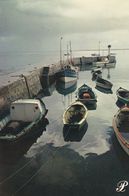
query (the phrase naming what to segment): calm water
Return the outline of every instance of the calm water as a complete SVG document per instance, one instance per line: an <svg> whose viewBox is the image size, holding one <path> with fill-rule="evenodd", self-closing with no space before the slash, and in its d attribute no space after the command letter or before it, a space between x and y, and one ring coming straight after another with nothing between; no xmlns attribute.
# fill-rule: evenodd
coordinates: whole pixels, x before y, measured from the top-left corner
<svg viewBox="0 0 129 196"><path fill-rule="evenodd" d="M84 83L84 82L91 86L96 93L98 98L97 106L96 110L89 110L87 121L87 124L84 129L80 133L68 135L63 131L62 115L66 107L75 100L75 94L76 90L70 94L64 96L58 93L54 84L49 89L48 96L43 98L44 101L48 109L48 113L47 117L49 121L49 125L46 126L46 130L37 130L37 135L33 138L15 146L0 146L0 196L9 196L13 195L24 196L74 196L90 196L129 195L129 186L127 186L125 192L121 193L116 193L116 186L119 181L126 180L129 182L129 158L121 148L116 139L113 132L112 123L113 116L119 108L116 105L116 97L115 93L117 88L121 86L129 89L128 81L129 82L129 51L120 51L117 55L117 61L116 68L108 70L107 69L103 70L103 78L110 78L110 80L113 84L113 94L109 94L103 93L95 89L95 82L91 80L91 71L84 71L79 73L79 78L77 84L77 88Z"/></svg>

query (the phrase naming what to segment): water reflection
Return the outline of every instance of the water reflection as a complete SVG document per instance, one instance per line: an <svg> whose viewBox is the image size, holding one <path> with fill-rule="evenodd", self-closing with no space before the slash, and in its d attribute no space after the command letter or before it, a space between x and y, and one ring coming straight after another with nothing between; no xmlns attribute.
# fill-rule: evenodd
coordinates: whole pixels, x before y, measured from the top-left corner
<svg viewBox="0 0 129 196"><path fill-rule="evenodd" d="M47 85L43 88L41 90L37 96L39 98L47 97L52 95L55 89L55 82L50 85Z"/></svg>
<svg viewBox="0 0 129 196"><path fill-rule="evenodd" d="M96 110L97 108L97 103L93 103L95 104L85 104L88 110Z"/></svg>
<svg viewBox="0 0 129 196"><path fill-rule="evenodd" d="M64 126L63 129L63 133L64 141L65 141L69 142L67 141L75 142L73 141L80 142L81 141L86 132L88 128L88 123L87 122L80 128L82 129L78 130L72 129L72 127L68 127Z"/></svg>

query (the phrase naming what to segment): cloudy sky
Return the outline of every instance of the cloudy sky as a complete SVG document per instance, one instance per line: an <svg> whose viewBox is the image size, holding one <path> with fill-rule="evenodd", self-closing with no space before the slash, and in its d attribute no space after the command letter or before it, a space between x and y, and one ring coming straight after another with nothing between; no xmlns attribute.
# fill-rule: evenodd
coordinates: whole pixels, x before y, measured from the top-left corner
<svg viewBox="0 0 129 196"><path fill-rule="evenodd" d="M129 35L129 0L0 0L0 51L31 51L54 50L59 50L59 40L62 35L64 44L69 40L71 40L73 49L90 49L98 47L99 40L101 43L101 47L105 47L110 43L113 48L129 48L129 43L128 39Z"/></svg>

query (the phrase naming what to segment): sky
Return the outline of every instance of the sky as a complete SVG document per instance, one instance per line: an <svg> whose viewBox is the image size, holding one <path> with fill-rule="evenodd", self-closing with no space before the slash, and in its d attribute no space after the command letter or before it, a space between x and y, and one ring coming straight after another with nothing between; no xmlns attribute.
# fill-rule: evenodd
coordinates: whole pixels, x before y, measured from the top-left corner
<svg viewBox="0 0 129 196"><path fill-rule="evenodd" d="M44 51L59 50L60 37L63 37L63 47L66 47L68 41L71 40L73 50L89 49L93 49L98 48L98 43L101 43L101 48L107 48L107 44L111 44L113 48L129 48L129 43L128 39L129 35L129 0L0 0L0 51L3 52L9 51L13 52L28 51L26 52L36 51L34 52Z"/></svg>

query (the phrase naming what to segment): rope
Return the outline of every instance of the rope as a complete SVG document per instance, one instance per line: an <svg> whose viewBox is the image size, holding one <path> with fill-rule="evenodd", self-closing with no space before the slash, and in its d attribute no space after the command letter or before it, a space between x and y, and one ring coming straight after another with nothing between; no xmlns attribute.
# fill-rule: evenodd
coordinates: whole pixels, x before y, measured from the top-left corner
<svg viewBox="0 0 129 196"><path fill-rule="evenodd" d="M60 148L57 148L57 149L52 155L51 159L50 159L43 164L40 168L40 169L37 170L25 183L18 189L11 195L14 196L20 191L33 179L41 170L42 168L43 170L43 166L45 166L50 160L54 159L57 152ZM65 137L64 136L64 141L68 135L70 131L70 126L69 129Z"/></svg>
<svg viewBox="0 0 129 196"><path fill-rule="evenodd" d="M0 180L0 185L4 184L5 182L9 180L15 176L25 168L33 161L34 157L32 159L20 168L17 170L12 174L1 181ZM54 123L60 119L61 117L61 115L58 119L54 120L51 122L53 126L53 122ZM43 152L45 151L44 149Z"/></svg>

